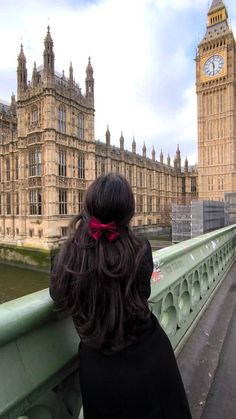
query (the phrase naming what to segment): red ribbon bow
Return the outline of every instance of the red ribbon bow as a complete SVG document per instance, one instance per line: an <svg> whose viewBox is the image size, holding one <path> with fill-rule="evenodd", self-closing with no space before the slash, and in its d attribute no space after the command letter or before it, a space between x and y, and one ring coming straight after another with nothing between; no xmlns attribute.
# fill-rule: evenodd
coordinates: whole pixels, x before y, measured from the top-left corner
<svg viewBox="0 0 236 419"><path fill-rule="evenodd" d="M91 218L88 225L90 229L89 234L96 240L98 240L101 236L103 231L104 231L108 232L106 236L109 241L113 241L120 235L117 231L117 226L115 222L111 222L107 224L102 224L97 218L93 217L91 217Z"/></svg>

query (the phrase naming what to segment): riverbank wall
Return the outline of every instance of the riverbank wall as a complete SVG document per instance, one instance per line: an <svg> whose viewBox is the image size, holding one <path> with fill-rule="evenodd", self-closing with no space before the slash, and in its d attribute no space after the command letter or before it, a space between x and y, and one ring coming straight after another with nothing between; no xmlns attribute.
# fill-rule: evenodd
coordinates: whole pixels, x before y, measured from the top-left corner
<svg viewBox="0 0 236 419"><path fill-rule="evenodd" d="M3 263L21 267L28 268L45 272L50 272L52 264L53 259L57 251L55 250L50 250L33 248L21 246L12 245L8 244L0 244L0 263Z"/></svg>

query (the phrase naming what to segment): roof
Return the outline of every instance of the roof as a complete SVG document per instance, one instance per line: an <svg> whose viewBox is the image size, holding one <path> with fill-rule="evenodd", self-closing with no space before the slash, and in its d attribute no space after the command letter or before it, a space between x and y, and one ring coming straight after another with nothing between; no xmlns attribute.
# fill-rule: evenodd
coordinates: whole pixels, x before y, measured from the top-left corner
<svg viewBox="0 0 236 419"><path fill-rule="evenodd" d="M8 112L10 109L10 104L2 100L1 99L0 106L0 112Z"/></svg>
<svg viewBox="0 0 236 419"><path fill-rule="evenodd" d="M209 13L215 11L213 10L218 9L222 7L226 7L225 6L222 0L213 0L211 6L209 10Z"/></svg>
<svg viewBox="0 0 236 419"><path fill-rule="evenodd" d="M221 36L231 31L226 20L224 20L224 21L216 23L217 24L207 27L207 30L203 39L203 41L208 41L212 39L218 37L216 36Z"/></svg>

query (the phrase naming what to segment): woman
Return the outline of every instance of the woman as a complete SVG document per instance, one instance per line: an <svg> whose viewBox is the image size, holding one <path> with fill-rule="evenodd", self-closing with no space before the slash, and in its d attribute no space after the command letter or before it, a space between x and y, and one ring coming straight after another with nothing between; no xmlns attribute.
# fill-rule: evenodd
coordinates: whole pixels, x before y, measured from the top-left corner
<svg viewBox="0 0 236 419"><path fill-rule="evenodd" d="M135 206L134 198L130 185L123 176L116 173L98 177L87 190L83 212L74 219L71 226L71 235L56 260L51 279L51 295L59 309L71 314L81 340L79 351L79 374L85 419L190 419L191 415L182 382L171 345L165 333L160 326L157 319L150 311L147 301L150 295L150 279L153 269L152 252L148 241L138 237L131 231L129 224L134 214Z"/></svg>

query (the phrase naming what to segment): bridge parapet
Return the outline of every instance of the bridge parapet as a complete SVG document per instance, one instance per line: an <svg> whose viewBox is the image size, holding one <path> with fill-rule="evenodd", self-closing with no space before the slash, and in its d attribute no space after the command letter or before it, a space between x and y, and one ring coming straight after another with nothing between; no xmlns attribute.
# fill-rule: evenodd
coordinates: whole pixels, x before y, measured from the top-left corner
<svg viewBox="0 0 236 419"><path fill-rule="evenodd" d="M154 265L154 270L152 280L152 291L150 299L150 303L153 311L158 318L161 324L167 333L176 352L178 353L191 332L192 329L198 320L202 312L207 306L209 299L213 297L214 293L224 278L235 259L235 246L236 226L234 225L191 239L170 247L158 251L153 253Z"/></svg>
<svg viewBox="0 0 236 419"><path fill-rule="evenodd" d="M16 300L0 305L0 418L5 419L48 419L56 417L57 419L78 418L81 405L81 400L77 370L79 361L77 354L79 340L74 328L71 318L58 319L53 311L53 303L50 298L47 289ZM224 278L235 259L235 247L236 225L234 225L184 242L153 253L155 269L152 278L152 290L150 300L150 304L170 338L176 353L180 350L198 319L217 288Z"/></svg>

